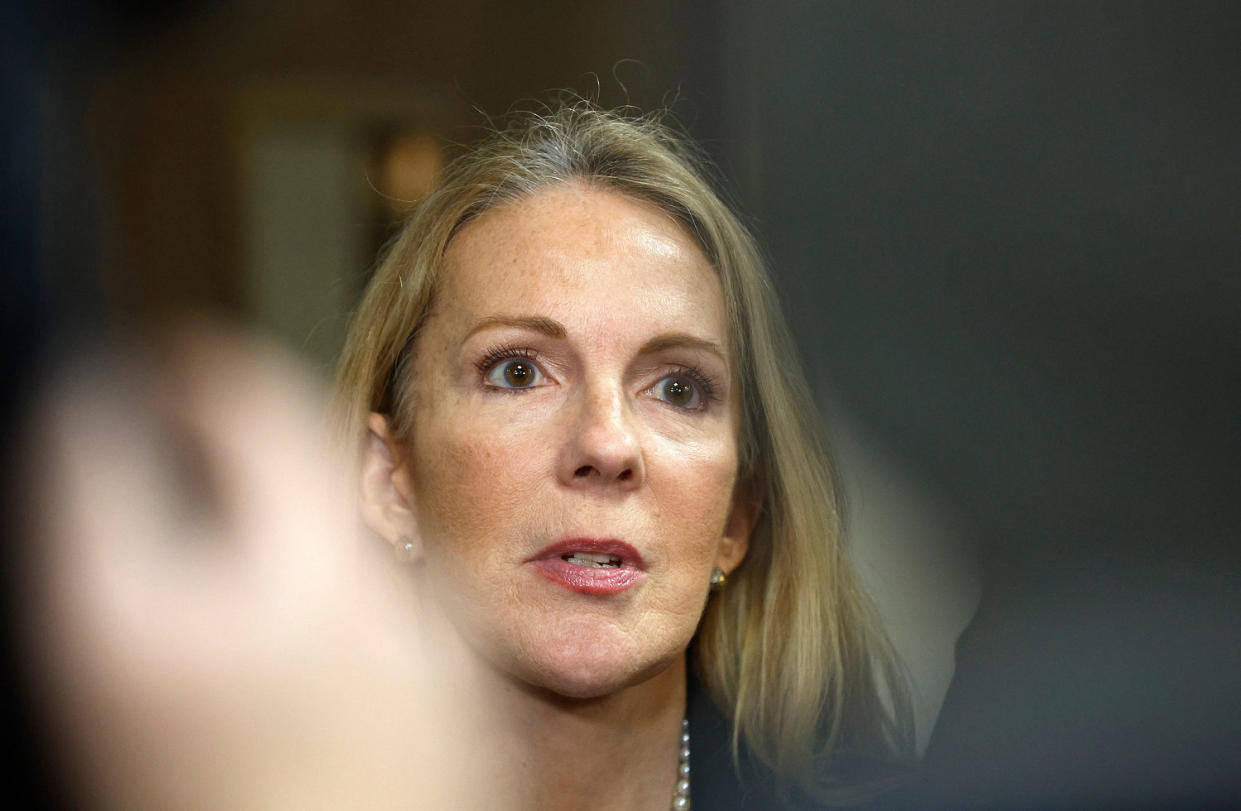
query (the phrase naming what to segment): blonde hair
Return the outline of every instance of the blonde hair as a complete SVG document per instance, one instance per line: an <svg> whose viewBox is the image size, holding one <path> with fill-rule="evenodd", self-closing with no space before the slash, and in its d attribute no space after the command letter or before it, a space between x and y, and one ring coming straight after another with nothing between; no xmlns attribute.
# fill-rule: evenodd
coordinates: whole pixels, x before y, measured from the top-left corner
<svg viewBox="0 0 1241 811"><path fill-rule="evenodd" d="M713 190L698 154L655 116L638 117L600 110L579 99L538 113L521 114L480 147L453 162L437 189L420 204L381 262L354 317L339 366L336 411L339 433L351 447L361 447L369 411L388 414L396 437L407 438L412 410L404 374L418 330L431 308L445 249L460 226L496 205L522 198L555 183L584 182L654 204L692 232L721 278L742 404L739 450L738 494L750 493L762 505L745 561L730 577L726 588L710 600L691 648L696 672L713 701L733 723L735 754L742 743L789 785L820 798L847 800L855 793L832 770L846 759L904 763L912 758L912 714L896 660L859 587L844 550L841 509L814 407L761 256L750 233Z"/></svg>

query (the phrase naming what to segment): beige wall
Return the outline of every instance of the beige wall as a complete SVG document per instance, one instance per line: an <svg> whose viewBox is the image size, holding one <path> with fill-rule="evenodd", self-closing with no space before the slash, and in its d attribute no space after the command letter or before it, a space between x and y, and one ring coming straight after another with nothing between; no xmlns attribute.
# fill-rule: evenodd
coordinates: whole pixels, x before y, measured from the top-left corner
<svg viewBox="0 0 1241 811"><path fill-rule="evenodd" d="M290 250L256 243L255 205L274 204L257 190L255 173L276 173L295 183L286 169L254 162L271 144L270 125L319 119L337 126L352 116L407 114L425 123L450 144L477 136L486 113L501 113L519 100L545 97L549 89L569 86L589 94L598 85L606 102L657 106L672 81L667 78L676 61L666 3L595 4L557 1L533 4L463 0L451 3L350 2L319 0L306 3L240 3L138 41L116 69L94 82L86 128L100 168L103 191L103 257L109 273L108 292L122 318L159 319L184 308L208 309L262 323L272 311L266 289L292 269L275 267ZM334 273L315 269L315 283L353 273L363 279L372 259L332 239L349 240L342 230L336 237L320 232L322 262L348 262ZM335 160L321 151L312 170L332 173L323 161ZM317 139L315 125L289 138ZM252 273L275 274L267 283L246 278ZM337 145L346 152L354 148L343 139ZM341 290L361 286L346 279Z"/></svg>

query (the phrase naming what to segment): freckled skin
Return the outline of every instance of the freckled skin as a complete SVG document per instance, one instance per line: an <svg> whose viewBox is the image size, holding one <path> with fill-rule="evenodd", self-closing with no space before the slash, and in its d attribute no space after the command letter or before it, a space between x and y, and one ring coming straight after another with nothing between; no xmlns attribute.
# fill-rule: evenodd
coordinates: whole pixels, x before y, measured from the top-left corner
<svg viewBox="0 0 1241 811"><path fill-rule="evenodd" d="M718 276L686 230L649 204L571 183L489 211L462 229L448 248L441 292L418 341L412 372L414 415L408 462L428 568L458 628L475 649L501 671L523 682L575 698L602 696L654 678L683 656L705 605L713 565L732 570L744 556L747 524L733 508L739 405L731 386L726 315ZM626 592L605 596L574 593L540 575L528 560L549 544L569 537L615 538L633 545L645 559L647 578ZM496 387L476 365L498 346L533 350L539 377L530 388L516 391ZM719 398L689 410L661 399L657 383L687 366L712 379ZM565 337L553 337L523 326L493 325L468 335L481 319L498 316L543 317L563 325ZM718 343L724 356L684 345L643 353L650 339L674 332Z"/></svg>

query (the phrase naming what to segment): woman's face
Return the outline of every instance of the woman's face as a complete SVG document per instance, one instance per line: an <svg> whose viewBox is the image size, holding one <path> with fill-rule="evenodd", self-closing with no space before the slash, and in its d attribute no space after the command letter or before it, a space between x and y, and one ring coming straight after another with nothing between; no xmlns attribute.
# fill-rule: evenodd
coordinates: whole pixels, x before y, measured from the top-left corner
<svg viewBox="0 0 1241 811"><path fill-rule="evenodd" d="M427 566L460 632L491 664L523 681L575 698L603 695L655 676L684 653L704 610L713 566L731 571L746 553L750 511L734 507L739 415L721 286L713 268L684 228L651 205L580 184L568 183L494 209L465 226L449 245L436 304L417 341L412 369L413 414L409 446L401 450Z"/></svg>

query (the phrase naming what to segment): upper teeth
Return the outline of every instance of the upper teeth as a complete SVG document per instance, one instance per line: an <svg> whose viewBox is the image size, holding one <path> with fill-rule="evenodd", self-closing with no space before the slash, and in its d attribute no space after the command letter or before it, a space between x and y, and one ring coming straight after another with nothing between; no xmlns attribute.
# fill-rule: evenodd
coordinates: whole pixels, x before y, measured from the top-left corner
<svg viewBox="0 0 1241 811"><path fill-rule="evenodd" d="M605 567L618 567L621 563L621 559L616 556L606 554L583 552L574 552L564 556L563 559L573 564L582 566Z"/></svg>

